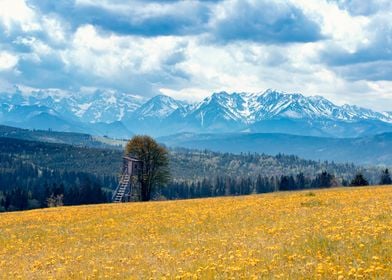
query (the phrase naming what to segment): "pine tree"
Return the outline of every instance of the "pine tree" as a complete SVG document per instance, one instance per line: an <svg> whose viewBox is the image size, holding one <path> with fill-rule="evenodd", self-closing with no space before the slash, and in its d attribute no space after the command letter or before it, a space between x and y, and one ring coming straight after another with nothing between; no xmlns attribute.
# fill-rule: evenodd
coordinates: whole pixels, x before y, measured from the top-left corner
<svg viewBox="0 0 392 280"><path fill-rule="evenodd" d="M304 174L302 172L298 174L297 173L296 180L296 188L299 189L305 189L306 187L306 182Z"/></svg>
<svg viewBox="0 0 392 280"><path fill-rule="evenodd" d="M388 169L386 169L382 171L381 179L380 181L380 185L388 185L392 184L392 182L390 174Z"/></svg>
<svg viewBox="0 0 392 280"><path fill-rule="evenodd" d="M327 188L333 186L334 176L326 171L323 171L322 173L317 176L313 184L315 188Z"/></svg>
<svg viewBox="0 0 392 280"><path fill-rule="evenodd" d="M355 177L351 182L350 186L365 186L369 185L369 183L363 175L362 173L358 173Z"/></svg>

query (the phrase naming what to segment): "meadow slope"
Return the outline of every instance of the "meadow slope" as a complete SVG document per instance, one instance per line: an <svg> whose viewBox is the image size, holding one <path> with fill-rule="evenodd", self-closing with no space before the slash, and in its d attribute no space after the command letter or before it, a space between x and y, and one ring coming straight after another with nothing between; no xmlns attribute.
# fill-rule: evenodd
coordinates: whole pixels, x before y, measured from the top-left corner
<svg viewBox="0 0 392 280"><path fill-rule="evenodd" d="M150 278L183 279L273 278L368 279L392 279L392 187L368 187L280 193L238 197L144 203L114 204L74 207L67 207L0 214L0 279L118 279Z"/></svg>

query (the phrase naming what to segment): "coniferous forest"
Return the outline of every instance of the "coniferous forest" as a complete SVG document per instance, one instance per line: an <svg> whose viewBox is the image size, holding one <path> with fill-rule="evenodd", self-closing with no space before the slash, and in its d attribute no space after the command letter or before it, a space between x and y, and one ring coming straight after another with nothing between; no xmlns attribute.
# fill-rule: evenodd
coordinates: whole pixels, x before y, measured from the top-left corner
<svg viewBox="0 0 392 280"><path fill-rule="evenodd" d="M331 187L338 186L360 185L364 181L374 184L390 182L389 172L380 168L360 167L350 164L337 164L332 162L304 160L295 156L283 155L272 156L263 154L236 154L180 149L170 149L170 159L171 181L167 186L161 188L153 195L154 199L183 199L230 195L242 195L280 191ZM122 154L120 149L96 148L30 141L8 138L0 138L0 211L9 211L68 205L91 204L109 202L113 191L118 183Z"/></svg>

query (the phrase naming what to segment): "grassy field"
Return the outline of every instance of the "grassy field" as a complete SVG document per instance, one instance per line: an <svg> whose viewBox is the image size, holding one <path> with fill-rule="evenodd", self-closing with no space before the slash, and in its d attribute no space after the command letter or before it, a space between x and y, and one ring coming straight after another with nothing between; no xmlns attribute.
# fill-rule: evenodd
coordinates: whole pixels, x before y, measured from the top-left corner
<svg viewBox="0 0 392 280"><path fill-rule="evenodd" d="M0 214L0 279L142 279L150 278L169 279L269 279L273 278L292 279L392 279L392 187L369 187L268 194L242 197L233 197L180 201L55 208L34 211Z"/></svg>

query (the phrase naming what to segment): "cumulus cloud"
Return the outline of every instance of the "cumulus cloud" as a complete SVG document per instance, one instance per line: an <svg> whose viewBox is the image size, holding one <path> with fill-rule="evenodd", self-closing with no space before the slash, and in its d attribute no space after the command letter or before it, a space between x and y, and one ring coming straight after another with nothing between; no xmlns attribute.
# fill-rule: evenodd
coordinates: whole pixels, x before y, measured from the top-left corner
<svg viewBox="0 0 392 280"><path fill-rule="evenodd" d="M353 50L347 50L338 45L333 43L326 45L320 57L323 61L335 69L339 73L345 77L352 80L370 80L374 81L381 80L392 80L392 24L389 16L384 15L373 18L365 28L367 39L362 42Z"/></svg>
<svg viewBox="0 0 392 280"><path fill-rule="evenodd" d="M100 84L104 83L108 86L115 84L122 89L138 88L136 86L145 83L150 84L169 83L178 78L182 74L176 72L176 64L180 62L184 59L183 51L187 44L180 38L167 37L145 38L128 36L126 37L113 34L99 33L95 27L91 25L80 26L76 32L69 48L63 52L63 58L67 65L73 69L81 73L88 73L101 80ZM170 68L171 72L165 70L165 68Z"/></svg>
<svg viewBox="0 0 392 280"><path fill-rule="evenodd" d="M9 53L5 52L0 52L0 71L5 70L9 70L13 68L17 63L18 61L18 57Z"/></svg>
<svg viewBox="0 0 392 280"><path fill-rule="evenodd" d="M205 25L208 21L210 16L210 1L107 1L96 1L82 0L72 1L68 0L64 1L38 0L30 0L29 4L36 9L43 13L55 13L60 17L68 21L76 29L81 25L90 24L107 31L121 34L147 36L178 35L182 35L197 34L203 32Z"/></svg>
<svg viewBox="0 0 392 280"><path fill-rule="evenodd" d="M36 21L34 12L30 9L24 0L2 0L0 3L0 21L2 25L6 27L7 33L11 32L15 25L20 28L24 31L29 31L36 30L40 28L39 24Z"/></svg>
<svg viewBox="0 0 392 280"><path fill-rule="evenodd" d="M379 12L382 11L388 10L392 8L392 2L389 0L374 0L370 1L356 0L331 0L331 2L336 3L342 9L348 10L351 14L356 15L371 15Z"/></svg>
<svg viewBox="0 0 392 280"><path fill-rule="evenodd" d="M80 91L86 88L107 88L147 96L163 93L182 99L199 100L214 91L246 91L259 92L271 87L282 90L324 95L337 103L346 102L369 105L380 110L390 106L392 101L391 74L392 48L391 2L386 0L368 1L346 0L281 0L277 1L255 0L128 0L0 0L0 84L11 88L15 85L26 88Z"/></svg>
<svg viewBox="0 0 392 280"><path fill-rule="evenodd" d="M213 22L213 34L217 40L225 42L236 40L243 41L253 41L263 43L278 43L309 42L317 41L322 39L320 28L316 22L306 17L300 9L292 4L281 2L259 0L251 1L242 1L237 0L224 2L217 8L216 18Z"/></svg>

